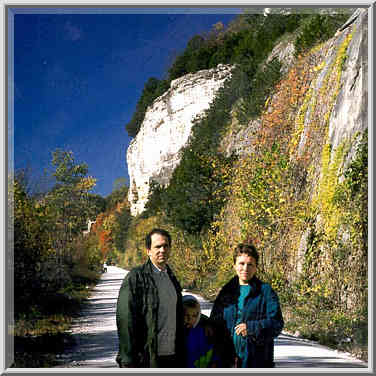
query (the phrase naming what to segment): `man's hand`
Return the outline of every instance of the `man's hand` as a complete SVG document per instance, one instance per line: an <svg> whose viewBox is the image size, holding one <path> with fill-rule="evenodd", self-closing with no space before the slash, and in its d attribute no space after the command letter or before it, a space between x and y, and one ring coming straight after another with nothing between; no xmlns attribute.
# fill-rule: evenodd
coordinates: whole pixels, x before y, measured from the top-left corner
<svg viewBox="0 0 376 376"><path fill-rule="evenodd" d="M240 335L244 337L247 336L247 328L246 323L242 323L238 324L235 328L235 333L240 336Z"/></svg>

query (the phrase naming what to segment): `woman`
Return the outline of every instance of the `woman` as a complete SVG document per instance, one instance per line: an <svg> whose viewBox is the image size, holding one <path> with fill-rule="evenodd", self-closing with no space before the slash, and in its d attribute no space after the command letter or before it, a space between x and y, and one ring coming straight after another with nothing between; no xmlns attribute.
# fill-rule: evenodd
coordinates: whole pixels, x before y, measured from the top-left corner
<svg viewBox="0 0 376 376"><path fill-rule="evenodd" d="M222 360L231 367L244 368L257 368L274 367L274 340L281 332L284 324L278 297L269 284L261 281L255 276L257 269L259 256L255 247L249 244L240 244L236 247L233 257L234 267L236 274L221 290L215 300L211 315L211 319L225 332L225 336L231 338L234 352L227 348L222 352L222 356L228 358Z"/></svg>

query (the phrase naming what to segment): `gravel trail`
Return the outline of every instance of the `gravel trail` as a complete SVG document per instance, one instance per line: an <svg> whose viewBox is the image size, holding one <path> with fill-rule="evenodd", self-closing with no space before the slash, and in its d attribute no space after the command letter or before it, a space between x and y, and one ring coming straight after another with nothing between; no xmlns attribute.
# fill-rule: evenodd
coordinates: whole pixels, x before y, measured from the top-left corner
<svg viewBox="0 0 376 376"><path fill-rule="evenodd" d="M115 359L117 353L118 343L115 315L118 292L124 277L128 271L115 266L108 266L108 271L103 274L98 284L93 290L79 317L75 320L70 330L75 340L75 345L57 356L60 364L55 368L74 368L78 367L89 368L118 368ZM277 368L294 368L294 372L299 368L320 368L320 372L326 368L330 369L334 368L347 370L367 372L368 364L350 356L349 354L333 350L314 342L302 339L283 333L275 341L275 360ZM204 314L210 315L211 304L198 295L192 294L196 296L200 302Z"/></svg>

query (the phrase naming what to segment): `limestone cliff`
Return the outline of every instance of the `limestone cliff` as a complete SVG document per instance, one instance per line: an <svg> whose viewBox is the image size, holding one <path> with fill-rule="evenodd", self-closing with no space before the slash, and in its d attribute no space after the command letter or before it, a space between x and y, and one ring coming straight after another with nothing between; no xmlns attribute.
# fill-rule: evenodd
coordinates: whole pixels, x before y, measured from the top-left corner
<svg viewBox="0 0 376 376"><path fill-rule="evenodd" d="M215 69L203 70L193 74L188 74L171 82L170 89L154 101L147 111L139 132L127 150L127 161L130 180L129 199L132 215L136 215L142 212L147 201L149 192L149 184L152 179L160 184L166 184L180 159L179 151L186 143L190 134L194 119L204 113L208 109L218 90L223 86L224 82L231 74L231 66L220 65Z"/></svg>
<svg viewBox="0 0 376 376"><path fill-rule="evenodd" d="M317 79L312 81L311 91L317 93L324 85L324 79L335 62L340 46L353 27L355 31L348 46L346 62L342 76L341 86L329 122L329 133L330 141L333 150L337 148L345 138L350 138L357 132L364 131L368 126L368 62L367 51L368 41L367 37L368 29L367 24L368 18L366 9L358 9L349 20L336 34L333 38L326 43L327 51L323 68L317 75ZM259 119L251 120L247 126L240 126L233 116L232 132L222 140L222 151L228 155L234 152L238 154L248 153L252 151L252 143L253 137L261 127ZM274 48L268 60L277 57L282 63L281 71L286 74L296 61L294 57L294 45L286 38ZM299 150L304 148L308 126L312 121L312 111L307 111L304 121L304 127L299 142ZM326 101L314 105L317 107L324 106ZM312 108L314 98L308 108Z"/></svg>
<svg viewBox="0 0 376 376"><path fill-rule="evenodd" d="M368 13L366 9L359 9L353 15L337 32L333 38L316 48L305 63L305 69L311 70L310 84L299 108L296 112L291 112L285 122L286 129L292 124L294 136L290 139L291 151L290 158L296 160L309 156L311 167L299 177L303 181L298 181L299 173L296 174L296 186L305 186L310 193L310 200L319 198L321 202L311 225L296 234L299 244L297 252L290 261L292 271L291 279L295 272L300 273L309 247L310 237L313 232L327 232L330 226L337 227L326 218L333 208L327 209L333 201L333 193L343 179L347 168L356 155L359 143L368 127ZM234 152L244 157L252 154L258 134L262 129L263 124L261 119L251 119L247 125L240 125L234 116L226 136L222 140L221 149L227 156ZM282 69L286 72L294 65L293 50L288 42L284 41L285 48L282 55L280 45L271 53L283 60ZM276 90L265 111L266 114L275 110L276 104L284 94L282 90ZM345 225L339 229L343 242L350 237ZM233 241L239 236L241 226L239 220L234 227L236 228ZM344 218L344 213L335 213L339 217ZM228 212L234 203L231 199ZM348 305L355 303L349 299Z"/></svg>
<svg viewBox="0 0 376 376"><path fill-rule="evenodd" d="M171 174L180 161L179 152L189 139L193 120L208 109L218 90L231 75L231 66L220 65L215 69L200 71L194 74L189 74L173 81L169 90L155 101L148 109L138 134L129 147L127 153L127 160L130 179L129 198L132 216L143 212L148 197L150 180L163 185L168 184ZM355 28L346 53L347 57L343 72L341 85L332 108L328 128L330 143L334 151L345 138L351 138L354 134L367 128L368 107L367 98L368 93L367 86L367 9L358 9L349 20L332 39L325 43L325 53L323 67L318 70L310 88L312 100L306 103L307 109L301 129L297 131L298 137L298 151L304 151L308 129L313 120L313 108L316 107L316 113L322 111L322 117L328 109L323 109L328 102L314 103L317 94L325 84L324 80L333 66L340 47L354 26ZM249 154L253 150L252 141L262 125L260 119L252 119L247 126L239 125L233 115L233 123L230 127L231 131L222 141L221 149L227 156L233 152L240 154ZM277 57L282 63L281 71L285 76L296 62L293 42L287 38L275 46L268 60ZM355 150L356 142L351 148ZM349 153L350 157L355 153Z"/></svg>

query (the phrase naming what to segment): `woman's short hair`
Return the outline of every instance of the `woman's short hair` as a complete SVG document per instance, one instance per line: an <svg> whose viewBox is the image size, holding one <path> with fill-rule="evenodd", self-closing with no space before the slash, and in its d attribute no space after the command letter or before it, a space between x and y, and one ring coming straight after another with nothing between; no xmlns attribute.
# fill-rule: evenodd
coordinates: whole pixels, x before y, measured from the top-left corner
<svg viewBox="0 0 376 376"><path fill-rule="evenodd" d="M254 258L256 262L256 265L258 265L259 255L256 248L253 244L239 243L241 244L238 244L233 253L233 261L235 265L237 258L237 257L243 254L246 254Z"/></svg>

